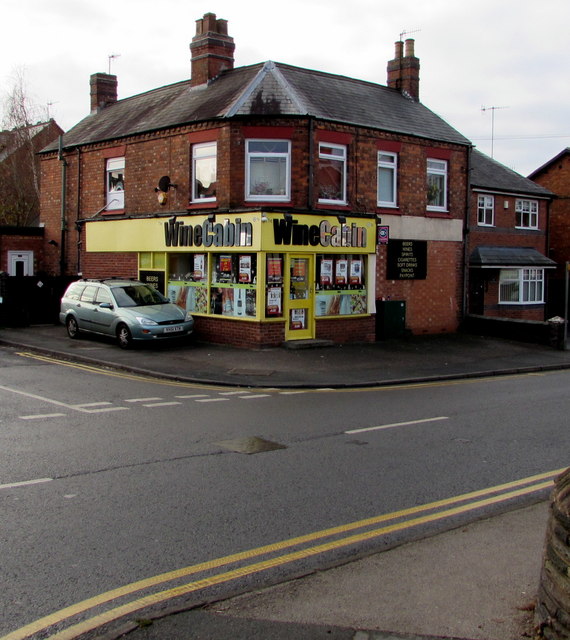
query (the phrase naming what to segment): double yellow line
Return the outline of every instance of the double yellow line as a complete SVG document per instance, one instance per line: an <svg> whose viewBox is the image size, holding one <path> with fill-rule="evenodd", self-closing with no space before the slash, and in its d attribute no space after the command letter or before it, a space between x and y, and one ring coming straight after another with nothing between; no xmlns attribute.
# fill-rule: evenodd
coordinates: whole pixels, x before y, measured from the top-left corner
<svg viewBox="0 0 570 640"><path fill-rule="evenodd" d="M50 636L48 640L73 640L108 623L116 621L122 617L180 596L189 594L290 563L360 543L397 531L401 531L541 491L553 486L554 480L564 469L559 469L485 489L327 529L201 563L132 583L83 601L42 618L4 636L0 640L22 640L104 604L110 603L139 591L199 573L213 570L235 563L248 561L267 554L275 554L290 548L313 543L334 536L341 536L336 539L256 562L132 600L86 619ZM396 520L391 524L349 535L349 532Z"/></svg>

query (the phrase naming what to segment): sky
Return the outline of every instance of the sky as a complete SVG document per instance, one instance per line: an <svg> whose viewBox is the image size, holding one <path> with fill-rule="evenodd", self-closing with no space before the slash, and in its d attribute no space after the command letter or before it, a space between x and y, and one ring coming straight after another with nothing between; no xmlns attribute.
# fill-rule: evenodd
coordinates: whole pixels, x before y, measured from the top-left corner
<svg viewBox="0 0 570 640"><path fill-rule="evenodd" d="M110 71L118 76L119 99L190 78L190 42L196 31L195 21L209 11L228 21L228 33L235 39L235 68L269 60L387 85L386 64L394 55L394 43L402 37L415 39L415 54L420 60L420 101L474 143L476 148L525 176L570 146L570 47L569 43L570 7L569 0L479 0L475 3L464 0L288 0L282 3L255 0L129 0L1 0L2 34L0 41L0 100L11 91L16 77L23 77L27 97L39 108L39 118L53 117L65 131L90 114L89 79L92 73Z"/></svg>

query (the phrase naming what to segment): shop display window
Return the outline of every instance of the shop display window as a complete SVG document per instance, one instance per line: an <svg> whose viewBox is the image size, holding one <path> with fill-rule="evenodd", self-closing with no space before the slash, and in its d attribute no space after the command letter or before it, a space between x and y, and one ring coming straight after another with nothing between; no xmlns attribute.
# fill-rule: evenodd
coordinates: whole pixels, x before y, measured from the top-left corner
<svg viewBox="0 0 570 640"><path fill-rule="evenodd" d="M212 282L210 294L210 314L238 317L256 317L257 256L253 254L217 254L212 256Z"/></svg>
<svg viewBox="0 0 570 640"><path fill-rule="evenodd" d="M177 254L169 256L169 271L168 294L170 300L185 310L195 313L208 313L208 255L204 253L194 254Z"/></svg>
<svg viewBox="0 0 570 640"><path fill-rule="evenodd" d="M283 295L284 273L284 261L283 254L275 253L268 253L266 257L266 301L265 315L269 318L277 318L283 316Z"/></svg>
<svg viewBox="0 0 570 640"><path fill-rule="evenodd" d="M365 279L365 255L318 255L316 262L316 301L315 316L356 315L366 313L367 305L367 293Z"/></svg>

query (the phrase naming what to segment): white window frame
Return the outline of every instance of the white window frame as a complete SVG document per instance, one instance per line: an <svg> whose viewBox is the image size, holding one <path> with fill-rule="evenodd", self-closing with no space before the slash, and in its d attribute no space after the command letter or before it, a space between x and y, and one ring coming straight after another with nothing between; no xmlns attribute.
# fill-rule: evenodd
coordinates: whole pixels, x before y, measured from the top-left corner
<svg viewBox="0 0 570 640"><path fill-rule="evenodd" d="M319 142L319 162L322 160L329 161L333 161L341 163L342 171L341 188L342 192L340 198L318 198L318 202L324 204L343 205L347 205L347 149L346 145L337 144L325 142ZM332 154L324 149L329 149L334 150ZM317 186L320 192L320 183Z"/></svg>
<svg viewBox="0 0 570 640"><path fill-rule="evenodd" d="M281 202L290 201L291 195L291 140L276 139L253 138L247 139L245 145L246 149L245 192L245 199L249 201L268 201ZM283 193L274 194L253 192L251 183L252 177L251 162L256 159L262 159L267 162L285 160L285 168L284 183L281 189ZM256 150L250 151L250 146L254 143L282 143L286 144L287 151L266 151Z"/></svg>
<svg viewBox="0 0 570 640"><path fill-rule="evenodd" d="M200 196L197 187L197 177L199 173L198 165L203 161L207 162L213 159L214 161L213 179L210 184L217 182L217 141L192 144L192 186L191 201L196 203L211 202L216 201L216 193L212 196Z"/></svg>
<svg viewBox="0 0 570 640"><path fill-rule="evenodd" d="M538 229L538 218L539 212L538 201L527 199L517 199L515 205L516 224L515 227L521 229ZM524 223L524 216L528 216L528 225Z"/></svg>
<svg viewBox="0 0 570 640"><path fill-rule="evenodd" d="M524 268L509 268L500 270L499 283L499 304L516 305L544 304L544 268L526 267Z"/></svg>
<svg viewBox="0 0 570 640"><path fill-rule="evenodd" d="M434 158L427 158L426 166L427 178L427 189L426 193L427 197L427 210L434 211L446 212L448 209L447 187L448 181L448 161ZM430 188L431 190L430 179L432 176L439 180L443 179L443 204L430 204Z"/></svg>
<svg viewBox="0 0 570 640"><path fill-rule="evenodd" d="M125 157L107 158L106 165L105 181L106 197L106 205L105 210L113 210L124 209L125 177Z"/></svg>
<svg viewBox="0 0 570 640"><path fill-rule="evenodd" d="M477 222L479 226L488 226L490 227L495 226L495 222L494 218L495 214L495 210L494 205L495 199L493 195L478 194L477 215ZM488 221L489 217L491 221Z"/></svg>
<svg viewBox="0 0 570 640"><path fill-rule="evenodd" d="M377 191L377 204L381 207L397 207L397 184L398 162L398 154L396 153L379 150L378 153ZM383 199L381 191L380 177L382 173L388 173L391 177L392 199Z"/></svg>

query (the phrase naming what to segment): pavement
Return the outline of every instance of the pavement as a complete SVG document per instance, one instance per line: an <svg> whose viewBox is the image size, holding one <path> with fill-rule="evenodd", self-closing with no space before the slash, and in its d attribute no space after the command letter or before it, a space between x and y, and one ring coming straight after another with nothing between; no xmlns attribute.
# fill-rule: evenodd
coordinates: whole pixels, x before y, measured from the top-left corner
<svg viewBox="0 0 570 640"><path fill-rule="evenodd" d="M538 586L549 507L545 494L534 504L506 512L291 581L190 610L149 615L149 626L126 620L120 630L102 630L96 637L107 640L127 631L133 640L314 640L432 640L440 638L466 640L522 640L534 637L532 609ZM377 386L570 369L570 350L558 350L548 346L466 334L415 336L365 345L321 346L313 344L313 348L246 350L202 343L164 344L124 351L108 340L96 338L69 340L63 326L42 325L29 327L0 329L0 345L20 351L32 351L58 358L181 381L231 386L277 388L341 388Z"/></svg>

